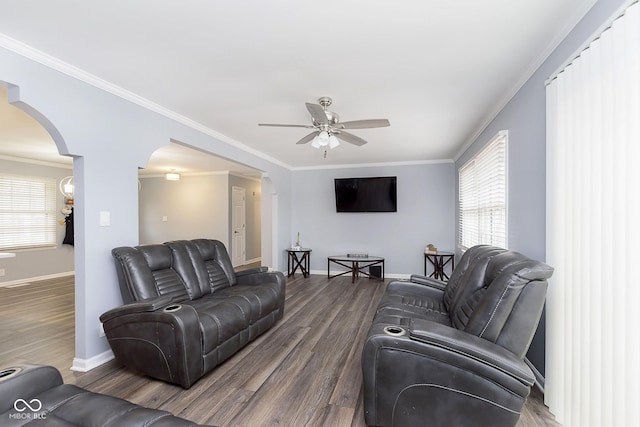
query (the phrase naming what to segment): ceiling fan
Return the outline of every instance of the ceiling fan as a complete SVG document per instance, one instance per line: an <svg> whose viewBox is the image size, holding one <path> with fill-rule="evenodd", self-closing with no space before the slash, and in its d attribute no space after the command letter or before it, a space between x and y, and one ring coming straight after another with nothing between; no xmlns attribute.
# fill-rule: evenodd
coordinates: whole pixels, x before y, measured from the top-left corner
<svg viewBox="0 0 640 427"><path fill-rule="evenodd" d="M282 124L269 124L259 123L258 126L289 127L299 127L303 128L314 129L314 131L299 140L296 144L304 144L311 141L314 148L319 148L328 146L333 149L339 145L338 139L359 146L366 144L367 141L355 135L345 131L345 129L364 129L390 126L388 119L374 119L340 122L337 114L326 109L333 103L331 97L322 97L318 99L319 104L305 103L306 107L310 114L312 119L312 125Z"/></svg>

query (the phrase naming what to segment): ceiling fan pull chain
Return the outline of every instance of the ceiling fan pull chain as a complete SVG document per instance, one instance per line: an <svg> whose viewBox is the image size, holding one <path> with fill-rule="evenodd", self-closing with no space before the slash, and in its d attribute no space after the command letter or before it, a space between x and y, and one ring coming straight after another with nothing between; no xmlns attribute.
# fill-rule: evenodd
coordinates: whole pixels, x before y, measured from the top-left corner
<svg viewBox="0 0 640 427"><path fill-rule="evenodd" d="M327 156L327 151L325 148L324 154L324 158L328 157Z"/></svg>

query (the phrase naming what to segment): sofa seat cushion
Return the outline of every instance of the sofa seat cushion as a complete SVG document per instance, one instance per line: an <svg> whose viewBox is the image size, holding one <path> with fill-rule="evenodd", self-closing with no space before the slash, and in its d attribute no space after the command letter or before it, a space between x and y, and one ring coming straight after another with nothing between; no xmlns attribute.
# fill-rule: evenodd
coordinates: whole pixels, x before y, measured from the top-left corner
<svg viewBox="0 0 640 427"><path fill-rule="evenodd" d="M251 307L250 318L251 325L275 310L279 309L280 303L280 295L278 283L272 282L266 282L259 285L237 285L226 288L213 293L210 297L217 298L241 298L247 301Z"/></svg>
<svg viewBox="0 0 640 427"><path fill-rule="evenodd" d="M244 299L240 297L228 298L212 298L204 297L196 300L188 301L182 303L194 308L199 318L202 341L205 354L214 350L226 341L237 336L248 328L250 324L249 318L250 314L250 308Z"/></svg>

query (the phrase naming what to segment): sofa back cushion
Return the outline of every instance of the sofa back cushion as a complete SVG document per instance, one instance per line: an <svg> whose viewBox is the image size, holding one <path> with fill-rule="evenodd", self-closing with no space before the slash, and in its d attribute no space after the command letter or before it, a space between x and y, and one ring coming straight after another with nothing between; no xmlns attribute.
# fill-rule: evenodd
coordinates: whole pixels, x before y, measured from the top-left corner
<svg viewBox="0 0 640 427"><path fill-rule="evenodd" d="M185 285L190 301L199 298L206 294L210 294L211 290L206 279L201 277L197 270L199 265L199 254L191 246L191 242L182 240L180 241L175 241L164 243L170 249L172 260L172 267L182 279Z"/></svg>
<svg viewBox="0 0 640 427"><path fill-rule="evenodd" d="M196 269L201 281L207 284L211 292L231 286L237 283L236 275L227 251L223 243L217 240L205 239L195 239L190 241L188 246L191 253L192 258L198 260L196 264Z"/></svg>
<svg viewBox="0 0 640 427"><path fill-rule="evenodd" d="M488 251L496 250L498 248L486 245L478 245L470 248L465 251L453 271L445 289L443 300L446 309L451 312L453 309L454 300L457 290L459 293L459 288L461 283L467 284L471 281L473 276L467 274L468 271L473 271L473 267L477 264Z"/></svg>
<svg viewBox="0 0 640 427"><path fill-rule="evenodd" d="M448 283L443 297L445 306L450 314L457 312L460 306L473 294L478 290L486 286L486 270L490 260L496 255L507 251L501 248L485 245L480 245L468 249L463 256L460 263L464 269L459 272L457 266L452 278L455 282L451 285Z"/></svg>
<svg viewBox="0 0 640 427"><path fill-rule="evenodd" d="M543 309L547 286L547 279L553 274L553 269L544 263L532 260L521 254L513 251L504 251L485 259L486 263L484 270L483 285L476 289L471 289L461 298L454 312L450 313L452 318L452 324L457 328L501 345L520 357L524 357L532 339Z"/></svg>
<svg viewBox="0 0 640 427"><path fill-rule="evenodd" d="M128 303L158 296L170 296L180 300L185 300L189 298L186 286L184 281L172 266L172 253L168 246L159 244L134 247L120 247L112 250L112 254L115 260L123 302Z"/></svg>

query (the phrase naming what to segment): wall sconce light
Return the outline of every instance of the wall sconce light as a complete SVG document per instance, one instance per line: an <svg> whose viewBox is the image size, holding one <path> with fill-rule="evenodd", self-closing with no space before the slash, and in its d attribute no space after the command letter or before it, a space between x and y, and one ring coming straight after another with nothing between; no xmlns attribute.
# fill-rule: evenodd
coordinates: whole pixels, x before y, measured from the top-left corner
<svg viewBox="0 0 640 427"><path fill-rule="evenodd" d="M59 189L61 193L66 199L71 199L71 201L74 197L74 187L73 176L68 176L60 180L59 187Z"/></svg>
<svg viewBox="0 0 640 427"><path fill-rule="evenodd" d="M165 179L171 181L179 181L181 177L179 173L174 172L170 172L165 174Z"/></svg>

